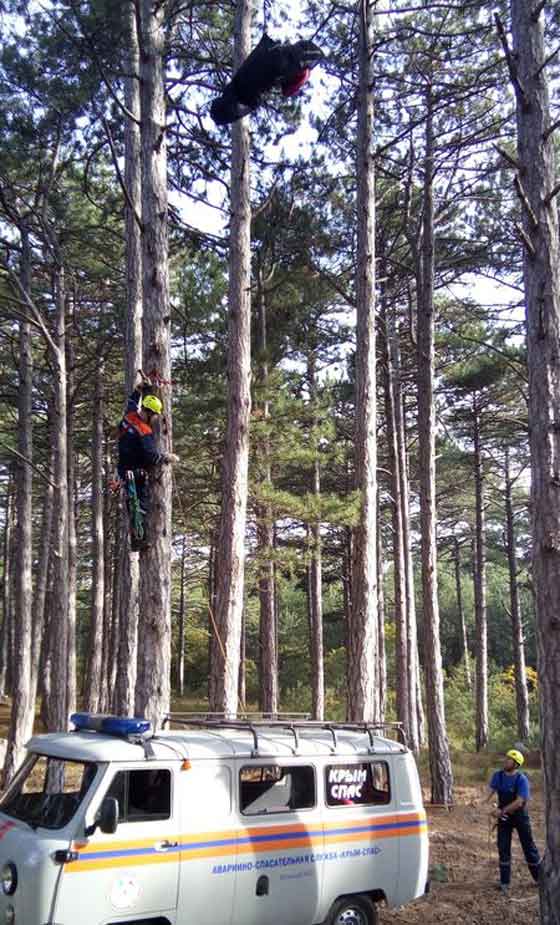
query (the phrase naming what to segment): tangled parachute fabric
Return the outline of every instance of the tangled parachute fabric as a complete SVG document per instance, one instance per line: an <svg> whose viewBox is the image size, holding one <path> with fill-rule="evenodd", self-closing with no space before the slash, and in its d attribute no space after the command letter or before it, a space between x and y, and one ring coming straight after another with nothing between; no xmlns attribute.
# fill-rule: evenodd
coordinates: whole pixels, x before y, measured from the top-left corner
<svg viewBox="0 0 560 925"><path fill-rule="evenodd" d="M213 119L217 125L226 125L243 117L257 108L262 101L262 97L272 90L275 86L279 86L284 97L294 96L306 82L312 69L325 57L322 50L311 41L301 40L293 44L283 44L272 39L265 33L259 42L236 72L219 97L212 102L210 111Z"/></svg>

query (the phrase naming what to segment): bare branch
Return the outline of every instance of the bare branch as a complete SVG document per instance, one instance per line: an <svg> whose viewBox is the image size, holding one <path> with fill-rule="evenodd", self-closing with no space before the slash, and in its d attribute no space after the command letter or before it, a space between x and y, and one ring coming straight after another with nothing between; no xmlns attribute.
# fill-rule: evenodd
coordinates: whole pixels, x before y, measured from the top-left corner
<svg viewBox="0 0 560 925"><path fill-rule="evenodd" d="M560 193L560 181L544 199L544 204L546 207L550 206L555 197Z"/></svg>
<svg viewBox="0 0 560 925"><path fill-rule="evenodd" d="M140 216L135 208L131 198L118 163L118 159L110 127L106 119L102 115L101 120L106 134L118 180L128 205L134 217L141 234L144 230Z"/></svg>
<svg viewBox="0 0 560 925"><path fill-rule="evenodd" d="M516 223L515 227L523 241L528 252L531 258L534 259L536 254L534 246L529 237L523 228L520 223Z"/></svg>
<svg viewBox="0 0 560 925"><path fill-rule="evenodd" d="M43 480L48 484L55 489L57 488L56 484L51 481L45 473L44 473L26 457L13 448L1 441L0 442L0 446L32 468L37 474Z"/></svg>
<svg viewBox="0 0 560 925"><path fill-rule="evenodd" d="M539 0L539 1L534 8L531 13L531 18L536 22L539 18L541 13L546 5L547 0Z"/></svg>
<svg viewBox="0 0 560 925"><path fill-rule="evenodd" d="M534 78L538 77L554 57L557 55L560 50L560 44L554 51L550 53L537 70L534 75Z"/></svg>
<svg viewBox="0 0 560 925"><path fill-rule="evenodd" d="M507 163L512 167L521 173L522 168L518 161L503 148L499 144L494 144L494 148Z"/></svg>
<svg viewBox="0 0 560 925"><path fill-rule="evenodd" d="M529 109L529 99L522 85L517 72L517 66L510 48L504 26L501 19L496 12L494 19L500 41L504 50L510 78L517 96L520 98L524 110Z"/></svg>
<svg viewBox="0 0 560 925"><path fill-rule="evenodd" d="M547 141L548 139L553 133L556 129L560 128L560 119L559 119L551 125L543 134L543 141Z"/></svg>

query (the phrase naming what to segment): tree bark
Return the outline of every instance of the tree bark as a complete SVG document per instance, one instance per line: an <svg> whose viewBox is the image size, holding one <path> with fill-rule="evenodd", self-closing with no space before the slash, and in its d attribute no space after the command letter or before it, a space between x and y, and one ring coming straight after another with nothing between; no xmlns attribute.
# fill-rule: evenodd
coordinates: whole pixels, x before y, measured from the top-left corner
<svg viewBox="0 0 560 925"><path fill-rule="evenodd" d="M476 746L477 752L487 747L489 731L488 706L488 669L487 636L486 577L486 547L484 493L484 474L481 445L480 416L478 401L475 395L473 404L475 499L475 541L474 584L476 639Z"/></svg>
<svg viewBox="0 0 560 925"><path fill-rule="evenodd" d="M433 292L434 262L433 189L434 155L433 107L431 87L427 88L426 148L424 169L423 212L423 234L421 268L421 278L417 280L418 299L417 348L418 376L418 439L423 596L425 669L428 719L432 802L443 804L453 802L453 778L445 720L437 572L435 438L436 431L434 385L434 305Z"/></svg>
<svg viewBox="0 0 560 925"><path fill-rule="evenodd" d="M69 513L67 477L68 472L66 334L66 290L64 269L59 262L55 269L55 294L56 316L55 350L53 354L54 376L54 396L52 422L55 460L54 471L55 490L53 522L53 546L52 551L53 575L49 633L50 691L47 720L49 730L63 730L67 728L68 714L68 645L69 535L68 531Z"/></svg>
<svg viewBox="0 0 560 925"><path fill-rule="evenodd" d="M454 566L457 604L463 653L463 660L465 668L465 676L468 688L472 689L472 683L470 667L470 658L469 654L466 622L463 603L461 576L461 548L458 538L454 536Z"/></svg>
<svg viewBox="0 0 560 925"><path fill-rule="evenodd" d="M551 125L550 104L546 79L543 14L534 15L532 5L522 0L512 0L512 29L516 69L519 83L516 87L517 105L518 155L522 170L520 177L531 211L524 207L523 225L530 247L525 247L524 266L529 378L529 413L532 481L531 494L533 549L533 575L536 597L539 689L542 729L542 758L544 777L546 844L541 882L541 920L544 925L557 925L560 921L560 694L560 545L558 526L560 519L560 426L557 420L560 403L560 250L557 201L554 194L556 183L554 134L547 132Z"/></svg>
<svg viewBox="0 0 560 925"><path fill-rule="evenodd" d="M128 195L125 205L125 245L127 276L125 336L125 390L127 396L131 393L137 372L142 365L142 247L139 223L142 211L141 149L140 126L141 109L140 102L140 57L134 4L130 3L124 6L125 26L128 43L125 64L124 96L126 109L135 117L126 119L124 132L125 160L124 171L125 185ZM113 703L115 712L129 715L134 712L135 688L136 684L139 599L139 556L130 553L128 515L123 503L120 516L123 541L119 559L121 593L120 598L119 633L117 663L117 678Z"/></svg>
<svg viewBox="0 0 560 925"><path fill-rule="evenodd" d="M309 589L309 611L311 671L312 716L313 720L323 720L325 707L324 684L323 616L322 597L322 547L321 526L320 522L312 522L309 527L310 538ZM310 402L313 408L313 429L317 430L319 423L316 410L317 394L316 361L313 351L308 358L308 375ZM318 500L321 492L321 470L317 447L315 447L316 456L313 464L312 493Z"/></svg>
<svg viewBox="0 0 560 925"><path fill-rule="evenodd" d="M3 556L2 593L2 622L0 634L0 696L4 697L7 691L8 645L10 626L12 622L11 591L11 569L13 540L14 518L13 481L12 469L10 467L6 487L4 517L4 526L2 548Z"/></svg>
<svg viewBox="0 0 560 925"><path fill-rule="evenodd" d="M424 719L420 679L413 553L410 521L409 474L406 433L406 425L402 390L399 334L391 323L390 328L389 348L394 375L394 407L397 449L397 464L399 475L399 497L401 508L400 520L403 540L406 629L407 651L406 665L408 677L407 682L409 714L408 719L408 739L411 749L417 753L423 742Z"/></svg>
<svg viewBox="0 0 560 925"><path fill-rule="evenodd" d="M176 673L177 694L182 698L184 694L185 666L185 621L186 599L186 538L183 534L181 554L180 589L179 607Z"/></svg>
<svg viewBox="0 0 560 925"><path fill-rule="evenodd" d="M33 370L31 327L30 322L21 320L19 334L18 421L18 452L20 456L15 464L16 504L15 619L14 624L15 660L13 672L12 704L6 758L3 777L3 787L7 785L21 762L25 751L24 747L32 732L35 712L35 701L33 696L31 663L32 641L32 467L22 460L33 460L32 406ZM31 252L28 233L24 228L21 233L21 285L29 294L31 285Z"/></svg>
<svg viewBox="0 0 560 925"><path fill-rule="evenodd" d="M406 583L402 518L403 512L401 496L401 469L399 465L395 407L396 403L393 360L390 345L391 334L385 305L383 314L384 320L384 384L388 463L390 475L392 526L393 570L395 642L396 694L396 712L398 721L402 723L410 741L409 719L411 714L409 698L408 643L408 631L406 609Z"/></svg>
<svg viewBox="0 0 560 925"><path fill-rule="evenodd" d="M39 555L33 599L33 631L31 661L31 686L34 702L37 696L39 668L41 660L41 650L47 635L46 631L46 604L53 519L54 491L51 480L45 488L40 538ZM49 473L51 477L54 469L54 458L51 448ZM50 430L50 409L49 411L49 432ZM49 444L53 443L50 436Z"/></svg>
<svg viewBox="0 0 560 925"><path fill-rule="evenodd" d="M357 188L356 335L356 390L355 435L356 487L360 496L360 510L354 538L351 624L349 630L348 687L349 691L348 718L352 721L373 721L376 713L375 696L377 681L375 676L378 632L377 597L376 525L377 463L376 434L375 227L374 126L373 86L374 80L373 57L374 42L373 5L369 0L361 0L359 22L359 89L358 93Z"/></svg>
<svg viewBox="0 0 560 925"><path fill-rule="evenodd" d="M84 698L85 709L94 713L98 712L101 692L101 674L102 662L105 560L105 541L103 515L104 511L104 494L103 487L104 465L104 392L103 388L104 372L104 363L100 360L96 369L93 421L92 499L92 594L90 618L89 653L86 688Z"/></svg>
<svg viewBox="0 0 560 925"><path fill-rule="evenodd" d="M67 312L68 319L66 341L67 394L67 480L68 502L68 595L67 686L67 711L70 715L76 708L76 634L77 610L77 539L76 528L77 508L76 475L74 441L74 385L75 379L74 370L75 358L72 338L74 321L73 305ZM71 303L67 298L67 309Z"/></svg>
<svg viewBox="0 0 560 925"><path fill-rule="evenodd" d="M213 676L211 709L235 717L237 710L241 627L244 595L245 535L248 480L249 427L251 406L250 323L250 278L251 274L250 247L250 142L249 127L246 120L239 120L232 128L231 216L229 274L228 366L228 415L222 471L222 507L217 548L220 553L216 598L215 617L221 643L221 649L214 647L211 670ZM237 0L233 65L235 70L250 52L251 40L252 0Z"/></svg>
<svg viewBox="0 0 560 925"><path fill-rule="evenodd" d="M509 450L506 446L505 451L505 488L506 548L508 563L510 594L510 615L512 627L512 640L515 674L516 702L517 712L517 731L519 739L524 742L528 741L530 733L529 699L527 682L524 638L517 575L518 570L517 565L516 542Z"/></svg>
<svg viewBox="0 0 560 925"><path fill-rule="evenodd" d="M377 681L378 685L376 722L384 723L386 710L387 678L386 649L385 640L385 605L384 582L384 559L383 538L380 526L380 499L378 490L377 513L377 553L378 623L377 664Z"/></svg>
<svg viewBox="0 0 560 925"><path fill-rule="evenodd" d="M259 660L260 676L260 707L263 713L275 715L278 711L278 662L276 646L276 620L274 558L274 528L272 505L266 501L257 505L257 538L259 563L259 632L260 654ZM257 312L259 356L258 371L258 382L264 394L261 404L262 420L265 432L258 448L261 467L261 483L265 491L271 488L272 480L269 439L267 429L270 425L270 404L267 393L269 386L268 377L266 303L262 269L259 265L257 273Z"/></svg>
<svg viewBox="0 0 560 925"><path fill-rule="evenodd" d="M171 382L168 252L167 160L164 61L167 1L154 5L151 0L140 0L141 33L138 37L140 50L142 177L142 204L143 326L143 368L150 373L154 368L165 383ZM160 727L170 705L171 632L171 538L172 480L170 467L164 465L151 482L152 508L149 520L150 548L143 552L140 574L140 607L138 641L138 671L135 694L136 712L149 718L156 729ZM171 385L165 388L165 420L159 428L160 452L169 453L172 443L171 420Z"/></svg>

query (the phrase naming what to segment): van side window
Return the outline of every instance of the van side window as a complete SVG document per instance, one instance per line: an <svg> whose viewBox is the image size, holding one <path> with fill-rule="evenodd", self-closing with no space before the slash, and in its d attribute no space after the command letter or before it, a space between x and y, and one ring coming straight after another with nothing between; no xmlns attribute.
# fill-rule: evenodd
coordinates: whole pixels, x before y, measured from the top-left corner
<svg viewBox="0 0 560 925"><path fill-rule="evenodd" d="M240 806L242 814L249 815L288 812L311 808L315 805L315 778L313 766L299 766L254 765L245 767L240 770Z"/></svg>
<svg viewBox="0 0 560 925"><path fill-rule="evenodd" d="M387 762L363 762L332 765L327 766L325 773L326 797L328 806L359 805L381 805L389 803L391 798L389 771Z"/></svg>
<svg viewBox="0 0 560 925"><path fill-rule="evenodd" d="M113 779L106 796L116 798L119 805L119 822L131 822L170 818L171 800L171 775L169 769L161 769L131 770L118 772Z"/></svg>

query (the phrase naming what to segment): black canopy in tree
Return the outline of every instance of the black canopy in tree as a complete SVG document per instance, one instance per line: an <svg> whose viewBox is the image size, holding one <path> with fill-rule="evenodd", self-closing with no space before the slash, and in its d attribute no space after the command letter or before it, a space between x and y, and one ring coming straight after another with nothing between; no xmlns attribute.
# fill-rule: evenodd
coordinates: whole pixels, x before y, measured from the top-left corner
<svg viewBox="0 0 560 925"><path fill-rule="evenodd" d="M253 111L262 103L262 97L278 86L285 97L294 96L308 79L311 69L317 65L324 56L322 50L311 41L301 40L293 44L283 44L272 39L265 33L227 85L220 96L212 102L210 112L215 124L222 125L232 123Z"/></svg>

